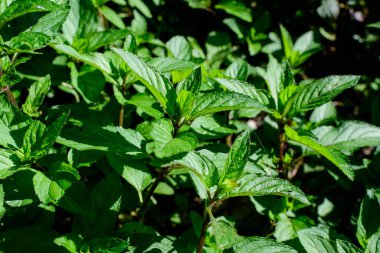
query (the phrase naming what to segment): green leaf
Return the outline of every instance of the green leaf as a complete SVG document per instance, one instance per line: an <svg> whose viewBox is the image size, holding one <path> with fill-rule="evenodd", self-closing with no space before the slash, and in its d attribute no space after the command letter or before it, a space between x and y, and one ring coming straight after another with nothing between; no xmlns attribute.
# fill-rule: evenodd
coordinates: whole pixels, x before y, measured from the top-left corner
<svg viewBox="0 0 380 253"><path fill-rule="evenodd" d="M309 31L300 36L295 43L293 48L293 52L290 59L289 59L291 64L293 67L297 67L307 60L310 57L316 53L321 50L321 48L319 44L315 42L314 41L313 31Z"/></svg>
<svg viewBox="0 0 380 253"><path fill-rule="evenodd" d="M83 243L83 239L78 235L72 234L68 234L56 238L54 239L54 243L59 246L63 247L69 251L70 253L74 253L79 252L80 248L80 247Z"/></svg>
<svg viewBox="0 0 380 253"><path fill-rule="evenodd" d="M81 214L85 215L89 212L88 207L87 196L83 190L83 186L76 182L71 179L70 172L66 171L57 172L53 172L46 174L36 170L33 180L34 189L36 194L41 202L45 204L53 204L61 207L67 210L76 214Z"/></svg>
<svg viewBox="0 0 380 253"><path fill-rule="evenodd" d="M12 152L9 150L4 149L0 149L0 179L4 179L10 176L14 173L15 173L18 168L19 163L17 155Z"/></svg>
<svg viewBox="0 0 380 253"><path fill-rule="evenodd" d="M101 92L104 90L106 81L102 73L97 69L88 65L83 65L78 73L75 65L73 62L69 62L67 66L71 69L70 73L71 79L71 83L74 87L84 99L87 103L96 102L101 99Z"/></svg>
<svg viewBox="0 0 380 253"><path fill-rule="evenodd" d="M169 114L173 114L174 110L175 94L174 88L170 82L158 72L137 56L133 54L126 51L120 50L122 49L113 48L113 51L118 54L129 67L136 75L141 82L147 87Z"/></svg>
<svg viewBox="0 0 380 253"><path fill-rule="evenodd" d="M311 229L304 229L298 232L298 236L300 240L302 245L308 253L325 253L336 252L336 247L334 241L333 241L326 237L316 233Z"/></svg>
<svg viewBox="0 0 380 253"><path fill-rule="evenodd" d="M293 41L290 34L289 33L285 27L280 24L281 35L282 39L284 52L287 59L291 58L291 57L293 53Z"/></svg>
<svg viewBox="0 0 380 253"><path fill-rule="evenodd" d="M363 251L354 245L348 241L340 239L336 239L339 235L330 232L334 232L322 227L321 228L317 227L310 227L312 228L303 229L298 232L299 239L302 245L307 252L314 253L328 253L332 252L343 253L359 253ZM333 237L335 238L330 238L330 236Z"/></svg>
<svg viewBox="0 0 380 253"><path fill-rule="evenodd" d="M77 32L79 28L80 18L81 17L80 12L80 1L72 0L70 0L70 10L67 18L65 22L63 23L62 28L62 36L68 41L70 45L72 45L74 41L76 33Z"/></svg>
<svg viewBox="0 0 380 253"><path fill-rule="evenodd" d="M165 73L175 71L184 71L191 70L198 66L199 65L195 63L190 61L185 60L181 60L173 58L161 57L157 57L159 58L153 58L149 60L149 64L158 71L162 73Z"/></svg>
<svg viewBox="0 0 380 253"><path fill-rule="evenodd" d="M190 45L186 38L182 36L174 36L176 37L172 37L166 44L166 48L167 47L172 57L183 60L190 60L192 55L192 53Z"/></svg>
<svg viewBox="0 0 380 253"><path fill-rule="evenodd" d="M68 2L67 0L62 0L64 1L60 1L60 3L59 8L55 8L54 11L51 12L44 16L39 19L37 23L33 25L30 29L30 32L41 33L42 33L49 36L53 38L58 35L58 34L61 30L61 28L67 17L69 13ZM49 1L44 1L47 2Z"/></svg>
<svg viewBox="0 0 380 253"><path fill-rule="evenodd" d="M10 40L8 44L10 48L9 50L8 48L8 53L21 52L27 52L31 53L35 50L40 49L44 47L50 42L51 38L51 37L45 34L38 32L36 32L26 31L14 37Z"/></svg>
<svg viewBox="0 0 380 253"><path fill-rule="evenodd" d="M54 1L44 0L30 0L26 1L20 0L13 0L9 5L1 5L0 12L0 27L11 20L28 13L37 12L42 12L53 11L59 8L59 5L53 2ZM6 0L5 3L6 4Z"/></svg>
<svg viewBox="0 0 380 253"><path fill-rule="evenodd" d="M281 78L283 70L281 64L271 55L269 55L269 62L267 66L267 70L259 69L258 67L258 74L265 80L268 87L268 89L275 103L277 109L278 108L278 104L279 96L280 92L284 89L283 84L281 81Z"/></svg>
<svg viewBox="0 0 380 253"><path fill-rule="evenodd" d="M196 98L194 94L189 91L183 90L181 90L178 95L177 98L177 104L178 114L177 112L178 118L185 118L189 114L193 107L195 103Z"/></svg>
<svg viewBox="0 0 380 253"><path fill-rule="evenodd" d="M91 237L100 236L104 235L112 231L116 225L119 212L121 210L122 196L122 186L118 176L114 174L109 175L100 181L93 189L91 193L91 207L89 212L84 214L79 221L80 223L74 225L81 226L79 229L83 231L87 237Z"/></svg>
<svg viewBox="0 0 380 253"><path fill-rule="evenodd" d="M29 125L32 121L27 115L19 111L17 108L10 104L10 103L3 94L0 98L0 145L7 148L22 148L23 139Z"/></svg>
<svg viewBox="0 0 380 253"><path fill-rule="evenodd" d="M234 126L225 124L225 119L223 116L219 115L215 114L217 115L212 115L202 116L197 118L191 123L191 127L194 131L195 133L201 137L201 139L214 139L221 138L230 134L232 134L236 132L236 128Z"/></svg>
<svg viewBox="0 0 380 253"><path fill-rule="evenodd" d="M234 252L237 253L255 252L256 253L297 253L297 251L290 247L284 244L277 242L274 240L266 238L258 237L244 237L240 242L235 245L234 246Z"/></svg>
<svg viewBox="0 0 380 253"><path fill-rule="evenodd" d="M134 18L131 23L130 29L134 32L135 36L139 37L143 37L147 32L148 29L148 25L146 20L138 11L134 10L133 11L133 16Z"/></svg>
<svg viewBox="0 0 380 253"><path fill-rule="evenodd" d="M53 44L52 47L59 51L64 53L71 57L78 59L100 70L107 75L111 75L112 71L111 67L110 62L103 54L98 53L94 53L88 54L80 53L73 48L67 45L61 44Z"/></svg>
<svg viewBox="0 0 380 253"><path fill-rule="evenodd" d="M211 0L186 0L184 1L188 2L189 6L192 8L207 9L211 4Z"/></svg>
<svg viewBox="0 0 380 253"><path fill-rule="evenodd" d="M321 79L315 81L309 84L302 86L301 87L288 102L287 106L289 109L289 114L293 115L297 113L304 112L315 108L328 102L335 97L345 90L352 87L356 85L359 80L360 76L352 76L348 75L346 76L331 76Z"/></svg>
<svg viewBox="0 0 380 253"><path fill-rule="evenodd" d="M152 15L149 9L146 5L142 0L129 0L128 2L130 6L136 8L148 18L152 18Z"/></svg>
<svg viewBox="0 0 380 253"><path fill-rule="evenodd" d="M61 144L77 150L98 150L107 152L123 154L132 156L136 159L146 157L145 148L145 139L137 132L131 129L124 129L120 127L110 126L104 127L90 127L81 129L79 128L72 128L63 131L61 135L56 141Z"/></svg>
<svg viewBox="0 0 380 253"><path fill-rule="evenodd" d="M210 32L206 41L207 59L208 62L211 68L219 68L222 63L227 56L232 50L232 45L231 40L228 34L226 33L214 31Z"/></svg>
<svg viewBox="0 0 380 253"><path fill-rule="evenodd" d="M379 220L380 213L380 193L372 189L367 190L367 195L363 199L361 203L359 215L357 222L357 227L356 236L360 244L364 247L367 243L370 237L380 230L380 218Z"/></svg>
<svg viewBox="0 0 380 253"><path fill-rule="evenodd" d="M120 17L118 13L117 13L112 9L107 6L104 5L99 8L99 10L104 16L104 17L117 27L120 29L125 29L126 26L125 25L123 21Z"/></svg>
<svg viewBox="0 0 380 253"><path fill-rule="evenodd" d="M325 147L320 144L308 136L301 135L296 131L290 127L286 126L285 131L287 138L294 141L302 144L312 149L323 156L337 166L350 180L354 180L354 173L350 165L347 160L346 156L345 156L340 152L336 150Z"/></svg>
<svg viewBox="0 0 380 253"><path fill-rule="evenodd" d="M355 150L363 147L370 146L376 146L380 145L380 128L370 124L364 122L356 121L345 121L340 125L336 128L333 129L329 128L329 131L323 134L317 134L322 132L323 129L318 130L318 128L312 132L318 136L319 136L319 141L322 145L330 147L339 150Z"/></svg>
<svg viewBox="0 0 380 253"><path fill-rule="evenodd" d="M236 79L244 81L247 78L248 74L248 64L244 61L240 61L238 62L234 62L226 69L225 76L229 77L233 79Z"/></svg>
<svg viewBox="0 0 380 253"><path fill-rule="evenodd" d="M251 9L246 6L245 5L243 1L237 0L222 0L214 7L217 9L222 9L228 13L237 17L247 22L251 23L252 21L252 16Z"/></svg>
<svg viewBox="0 0 380 253"><path fill-rule="evenodd" d="M374 23L368 24L367 27L380 29L380 22L376 22Z"/></svg>
<svg viewBox="0 0 380 253"><path fill-rule="evenodd" d="M46 76L41 78L36 82L31 85L28 96L25 102L22 106L24 112L30 116L33 117L37 117L40 115L38 110L39 108L42 104L44 99L50 88L51 83L49 74Z"/></svg>
<svg viewBox="0 0 380 253"><path fill-rule="evenodd" d="M211 223L216 244L217 248L218 249L222 251L232 247L233 246L242 239L241 238L237 233L236 230L231 223L221 217L221 218L216 219L211 215L210 214Z"/></svg>
<svg viewBox="0 0 380 253"><path fill-rule="evenodd" d="M327 103L320 106L313 110L312 114L310 116L310 121L319 125L321 125L325 123L333 120L336 119L337 115L337 111L333 103L331 102L327 102Z"/></svg>
<svg viewBox="0 0 380 253"><path fill-rule="evenodd" d="M308 228L313 226L314 224L313 220L306 216L301 216L293 218L289 218L286 214L282 213L281 213L277 222L276 225L274 236L279 242L283 242L297 238L297 232L303 229Z"/></svg>
<svg viewBox="0 0 380 253"><path fill-rule="evenodd" d="M241 81L234 79L215 78L215 80L230 91L245 95L257 100L259 102L264 105L268 105L270 103L267 95L263 90L257 89L252 85L246 82Z"/></svg>
<svg viewBox="0 0 380 253"><path fill-rule="evenodd" d="M148 187L151 181L152 177L148 168L144 164L135 162L113 154L107 154L108 161L118 174L120 175L138 191L140 197L140 201L142 201L142 191L147 187Z"/></svg>
<svg viewBox="0 0 380 253"><path fill-rule="evenodd" d="M235 187L230 187L220 194L219 195L219 199L223 199L240 196L255 196L274 195L285 196L293 198L301 202L306 204L310 204L308 200L302 191L297 187L293 185L286 180L281 179L273 177L265 176L261 176L250 174L242 177L235 183Z"/></svg>
<svg viewBox="0 0 380 253"><path fill-rule="evenodd" d="M202 77L201 67L198 67L192 71L186 78L186 79L181 82L178 84L176 89L178 94L180 91L185 90L191 92L191 93L197 95L201 87Z"/></svg>
<svg viewBox="0 0 380 253"><path fill-rule="evenodd" d="M380 231L374 234L369 238L368 243L365 249L365 252L363 253L375 253L380 251Z"/></svg>
<svg viewBox="0 0 380 253"><path fill-rule="evenodd" d="M347 241L342 240L338 239L336 240L337 252L340 253L360 253L363 251L357 247L353 244Z"/></svg>
<svg viewBox="0 0 380 253"><path fill-rule="evenodd" d="M159 158L169 157L177 154L184 153L192 150L196 148L197 144L197 139L195 135L189 132L180 132L174 139L172 136L174 129L170 121L163 119L152 123L152 129L150 134L154 141L154 149L155 155Z"/></svg>
<svg viewBox="0 0 380 253"><path fill-rule="evenodd" d="M49 228L41 226L24 226L26 227L15 228L5 232L1 234L1 238L3 238L0 243L0 249L6 249L6 251L10 253L29 252L34 252L47 253L51 252L60 253L67 253L66 249L55 244L54 239L60 235L57 232Z"/></svg>
<svg viewBox="0 0 380 253"><path fill-rule="evenodd" d="M55 142L59 135L68 117L68 112L64 112L61 116L48 127L38 121L32 121L28 129L25 134L23 141L23 156L24 154L23 160L26 161L38 159L47 154L49 150Z"/></svg>
<svg viewBox="0 0 380 253"><path fill-rule="evenodd" d="M191 151L187 153L187 155L180 159L172 162L167 166L174 166L178 169L185 168L190 174L198 192L198 193L202 199L208 198L210 194L210 188L218 183L218 171L214 164L205 156L201 155L200 153Z"/></svg>
<svg viewBox="0 0 380 253"><path fill-rule="evenodd" d="M225 180L229 181L230 180L234 180L232 181L238 180L241 176L245 167L246 163L248 162L248 158L250 153L250 133L247 131L245 131L237 137L232 146L229 152L223 171L223 175L220 176L220 183L224 183Z"/></svg>
<svg viewBox="0 0 380 253"><path fill-rule="evenodd" d="M255 99L249 97L241 94L229 92L214 92L212 93L208 93L202 94L197 97L196 102L192 110L189 115L191 117L188 119L193 119L207 114L225 111L247 108L260 110L265 111L270 111L268 108Z"/></svg>
<svg viewBox="0 0 380 253"><path fill-rule="evenodd" d="M128 241L115 237L111 237L106 237L96 238L87 242L83 245L82 246L78 252L88 253L93 252L110 252L126 252L130 243Z"/></svg>
<svg viewBox="0 0 380 253"><path fill-rule="evenodd" d="M140 93L135 95L129 100L126 102L135 106L136 106L137 112L139 112L140 111L149 115L156 119L160 119L165 115L157 102L154 97L149 94L145 93Z"/></svg>
<svg viewBox="0 0 380 253"><path fill-rule="evenodd" d="M131 32L127 30L126 30L107 29L107 30L99 32L93 33L86 37L86 41L88 41L88 43L85 52L91 52L96 50L104 46L108 46L116 41L121 40L125 38L129 35L131 34Z"/></svg>

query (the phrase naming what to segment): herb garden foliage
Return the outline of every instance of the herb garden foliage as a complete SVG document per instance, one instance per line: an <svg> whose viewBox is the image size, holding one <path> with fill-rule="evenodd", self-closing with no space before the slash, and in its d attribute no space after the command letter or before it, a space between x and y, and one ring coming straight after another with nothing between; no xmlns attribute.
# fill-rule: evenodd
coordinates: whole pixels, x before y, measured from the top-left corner
<svg viewBox="0 0 380 253"><path fill-rule="evenodd" d="M362 73L356 69L325 69L323 59L336 51L325 47L340 45L341 35L354 46L352 31L360 28L366 32L359 41L365 58L372 57L380 23L367 24L358 18L359 14L371 21L371 10L364 1L339 2L335 0L304 1L308 8L294 7L299 16L279 14L279 10L290 4L279 1L207 0L164 1L118 0L1 0L0 5L0 220L0 251L5 252L294 252L322 253L380 252L380 196L379 149L380 145L379 110L379 80L369 73ZM350 31L340 30L336 26L343 20ZM289 33L285 26L294 30L297 35ZM326 72L333 75L315 78ZM308 31L308 21L315 29ZM355 9L351 19L346 16Z"/></svg>

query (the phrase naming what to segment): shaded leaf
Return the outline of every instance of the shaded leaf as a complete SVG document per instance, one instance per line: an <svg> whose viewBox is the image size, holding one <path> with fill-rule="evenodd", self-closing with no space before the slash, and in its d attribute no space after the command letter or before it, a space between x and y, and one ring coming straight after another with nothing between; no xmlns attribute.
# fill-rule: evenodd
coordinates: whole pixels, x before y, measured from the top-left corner
<svg viewBox="0 0 380 253"><path fill-rule="evenodd" d="M90 127L81 129L79 128L72 128L63 131L61 135L57 140L58 143L79 150L96 150L131 155L137 159L140 158L145 157L145 139L137 132L131 129L124 129L120 127L110 126L105 127Z"/></svg>

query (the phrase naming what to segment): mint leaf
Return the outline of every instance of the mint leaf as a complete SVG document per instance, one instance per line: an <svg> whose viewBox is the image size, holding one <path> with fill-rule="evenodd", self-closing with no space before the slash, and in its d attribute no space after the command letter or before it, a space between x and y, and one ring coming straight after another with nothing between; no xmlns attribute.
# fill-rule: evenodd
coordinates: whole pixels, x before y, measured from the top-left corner
<svg viewBox="0 0 380 253"><path fill-rule="evenodd" d="M354 173L348 161L347 157L337 150L332 149L323 146L308 136L301 135L296 131L286 125L285 130L286 135L289 139L302 144L312 149L323 156L337 166L350 180L354 180Z"/></svg>

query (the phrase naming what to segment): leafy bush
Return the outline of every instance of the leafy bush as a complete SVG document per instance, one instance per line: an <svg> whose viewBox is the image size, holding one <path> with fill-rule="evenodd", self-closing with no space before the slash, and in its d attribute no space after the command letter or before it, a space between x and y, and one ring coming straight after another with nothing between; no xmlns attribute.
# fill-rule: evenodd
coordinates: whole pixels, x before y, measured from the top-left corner
<svg viewBox="0 0 380 253"><path fill-rule="evenodd" d="M5 252L296 252L380 253L380 197L379 172L380 122L378 114L380 81L366 66L354 67L345 57L355 54L367 61L378 67L379 24L372 20L372 5L363 1L338 2L334 0L287 2L278 1L210 0L150 0L5 0L0 3L0 220L0 251ZM346 44L353 47L343 53Z"/></svg>

